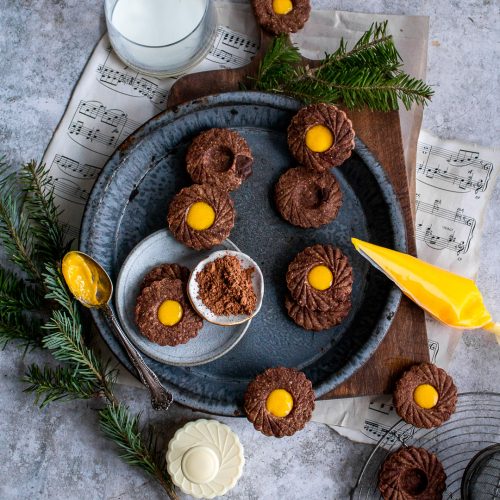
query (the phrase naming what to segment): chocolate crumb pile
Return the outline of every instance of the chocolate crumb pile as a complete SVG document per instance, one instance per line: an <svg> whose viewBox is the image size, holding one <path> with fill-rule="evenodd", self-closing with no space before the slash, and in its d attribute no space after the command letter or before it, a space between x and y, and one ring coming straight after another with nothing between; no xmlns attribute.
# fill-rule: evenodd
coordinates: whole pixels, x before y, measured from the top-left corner
<svg viewBox="0 0 500 500"><path fill-rule="evenodd" d="M208 308L215 314L224 316L245 314L249 315L255 310L257 302L257 298L253 288L251 278L255 269L252 267L247 269L243 269L239 260L236 256L227 255L207 264L198 274L196 278L199 285L199 297Z"/></svg>

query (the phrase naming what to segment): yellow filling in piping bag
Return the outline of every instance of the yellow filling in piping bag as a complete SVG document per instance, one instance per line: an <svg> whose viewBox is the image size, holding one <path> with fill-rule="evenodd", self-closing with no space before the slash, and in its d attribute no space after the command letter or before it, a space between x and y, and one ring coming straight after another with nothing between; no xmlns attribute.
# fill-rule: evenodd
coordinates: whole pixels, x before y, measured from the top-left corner
<svg viewBox="0 0 500 500"><path fill-rule="evenodd" d="M474 281L425 262L413 256L356 239L352 238L352 242L356 249L373 265L381 271L401 289L403 293L435 318L451 327L465 329L476 329L481 328L495 333L500 344L500 323L495 323L486 308L481 294Z"/></svg>

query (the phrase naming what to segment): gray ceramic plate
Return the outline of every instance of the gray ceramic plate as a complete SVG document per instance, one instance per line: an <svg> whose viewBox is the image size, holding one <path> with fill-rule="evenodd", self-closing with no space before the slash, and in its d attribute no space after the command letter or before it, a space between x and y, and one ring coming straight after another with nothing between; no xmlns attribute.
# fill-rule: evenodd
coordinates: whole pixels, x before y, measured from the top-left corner
<svg viewBox="0 0 500 500"><path fill-rule="evenodd" d="M251 322L247 321L238 325L226 326L220 326L204 321L203 326L196 337L184 344L173 347L169 346L161 346L150 341L139 332L135 322L135 303L144 277L153 267L166 262L174 262L187 267L191 270L198 264L199 260L207 257L215 250L239 250L229 239L214 249L202 252L196 252L176 241L167 229L162 229L147 237L134 248L125 261L120 271L116 284L114 300L118 317L129 338L141 351L157 361L178 366L194 366L213 361L225 354L235 346L242 338Z"/></svg>
<svg viewBox="0 0 500 500"><path fill-rule="evenodd" d="M294 164L286 145L286 130L291 118L301 106L299 102L284 97L261 93L239 92L209 97L158 115L139 130L113 156L103 170L93 190L85 212L81 234L81 249L96 258L115 280L126 257L135 245L154 231L164 228L168 203L180 188L190 184L184 161L187 146L200 131L213 127L230 127L242 134L249 143L255 158L253 175L233 194L238 218L229 238L258 263L263 273L266 291L262 308L237 346L224 356L210 363L193 367L170 366L145 357L177 401L194 408L224 415L240 414L245 388L250 379L268 367L282 365L302 369L312 381L317 395L321 396L344 381L366 362L386 334L402 295L383 275L372 268L354 249L350 242L352 236L406 252L406 238L402 214L394 192L382 168L363 144L357 139L355 154L334 172L342 189L344 201L336 220L320 229L300 229L285 222L276 211L273 199L273 188L281 173ZM285 275L288 264L299 251L315 243L330 243L339 247L348 255L354 270L353 306L349 315L340 326L318 333L308 332L298 327L288 318L284 307ZM93 316L103 336L120 360L131 369L131 365L121 347L96 311Z"/></svg>

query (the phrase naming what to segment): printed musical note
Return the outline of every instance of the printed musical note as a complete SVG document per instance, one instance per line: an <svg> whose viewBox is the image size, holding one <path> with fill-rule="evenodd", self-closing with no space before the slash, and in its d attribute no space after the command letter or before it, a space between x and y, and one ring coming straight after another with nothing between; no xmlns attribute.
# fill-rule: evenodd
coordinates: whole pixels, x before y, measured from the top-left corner
<svg viewBox="0 0 500 500"><path fill-rule="evenodd" d="M225 27L219 26L214 43L214 44L207 57L209 61L220 64L221 66L233 68L244 66L252 60L259 48L257 42L239 33L233 31Z"/></svg>
<svg viewBox="0 0 500 500"><path fill-rule="evenodd" d="M420 142L418 144L419 152L423 161L417 162L417 180L423 183L442 190L460 193L473 192L478 193L486 191L492 172L493 166L491 162L480 159L480 152L463 149L454 152L446 149Z"/></svg>
<svg viewBox="0 0 500 500"><path fill-rule="evenodd" d="M92 165L87 164L83 164L66 156L61 155L57 154L54 158L52 165L58 166L59 170L63 172L69 176L79 179L95 179L100 171L100 168Z"/></svg>
<svg viewBox="0 0 500 500"><path fill-rule="evenodd" d="M106 62L97 66L98 81L105 86L117 92L133 97L140 97L149 99L152 103L160 107L165 105L168 97L168 90L160 88L158 84L145 77L128 69L116 69L110 66L110 61L107 66Z"/></svg>
<svg viewBox="0 0 500 500"><path fill-rule="evenodd" d="M70 138L82 146L90 150L103 155L109 156L120 143L134 130L139 126L139 123L128 118L127 114L123 111L118 109L109 109L98 101L80 101L80 102L68 127L68 134Z"/></svg>
<svg viewBox="0 0 500 500"><path fill-rule="evenodd" d="M458 255L466 253L469 249L470 244L476 224L476 220L472 217L465 215L462 208L451 210L441 207L441 200L435 200L431 203L424 202L417 193L416 210L417 214L416 223L416 239L422 241L429 247L435 250L441 250L445 249L450 250Z"/></svg>
<svg viewBox="0 0 500 500"><path fill-rule="evenodd" d="M54 190L55 194L64 199L71 202L75 203L79 205L85 205L89 195L89 192L85 189L81 187L75 182L71 180L63 178L54 178L53 180Z"/></svg>
<svg viewBox="0 0 500 500"><path fill-rule="evenodd" d="M439 352L439 343L433 340L429 339L428 341L428 345L430 356L430 362L435 364L437 356Z"/></svg>

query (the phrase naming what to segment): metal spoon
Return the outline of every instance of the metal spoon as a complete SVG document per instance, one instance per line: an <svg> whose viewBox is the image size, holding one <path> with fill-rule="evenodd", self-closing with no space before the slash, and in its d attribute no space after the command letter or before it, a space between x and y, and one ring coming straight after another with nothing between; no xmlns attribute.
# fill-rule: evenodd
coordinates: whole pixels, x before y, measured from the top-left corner
<svg viewBox="0 0 500 500"><path fill-rule="evenodd" d="M82 252L76 251L71 251L66 254L63 259L63 274L67 285L74 297L83 305L88 308L98 308L103 314L113 332L120 342L126 351L139 376L141 381L150 391L152 407L156 410L167 410L173 401L173 396L162 385L157 376L145 363L142 357L126 336L115 316L109 304L113 293L113 285L109 276L106 272L93 258ZM95 297L95 301L86 300L81 290L68 281L68 273L70 269L69 258L75 254L82 258L88 266L91 272L91 280L96 289Z"/></svg>

